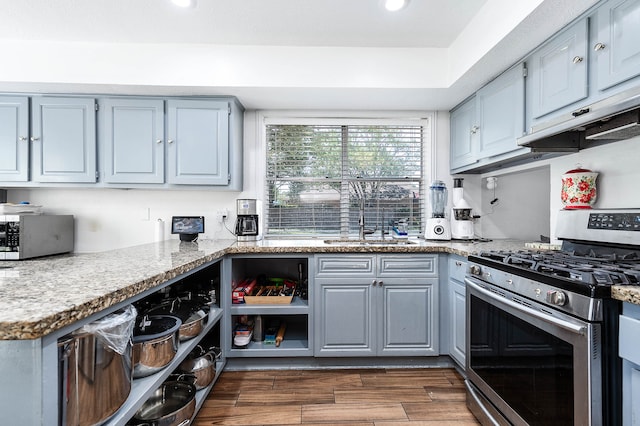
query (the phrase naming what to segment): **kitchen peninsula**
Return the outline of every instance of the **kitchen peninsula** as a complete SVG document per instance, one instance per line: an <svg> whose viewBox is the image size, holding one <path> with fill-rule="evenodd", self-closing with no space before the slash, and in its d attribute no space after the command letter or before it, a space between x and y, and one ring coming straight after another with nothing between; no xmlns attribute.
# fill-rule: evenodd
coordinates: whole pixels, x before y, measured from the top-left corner
<svg viewBox="0 0 640 426"><path fill-rule="evenodd" d="M284 255L307 256L336 253L355 254L438 254L462 257L484 250L517 250L525 247L522 241L504 240L478 243L414 241L410 244L364 244L350 242L329 244L322 240L270 240L239 244L233 240L204 240L194 244L171 240L100 253L72 254L22 261L7 261L0 263L0 370L5 378L1 391L4 396L0 405L0 411L13 417L18 424L27 425L57 424L57 388L57 339L79 327L157 291L192 273L222 261L227 256L280 256ZM230 298L230 283L222 281L219 298ZM440 285L445 282L447 274L443 267L440 271ZM636 289L624 288L624 294Z"/></svg>

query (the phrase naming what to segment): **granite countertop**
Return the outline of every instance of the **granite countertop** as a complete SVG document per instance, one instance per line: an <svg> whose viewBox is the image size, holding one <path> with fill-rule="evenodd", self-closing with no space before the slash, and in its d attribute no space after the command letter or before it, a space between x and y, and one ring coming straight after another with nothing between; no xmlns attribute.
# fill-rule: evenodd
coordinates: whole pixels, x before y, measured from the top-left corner
<svg viewBox="0 0 640 426"><path fill-rule="evenodd" d="M97 253L60 255L21 261L0 261L0 340L33 339L41 337L124 301L208 262L216 260L227 254L328 253L370 253L383 252L418 253L433 252L452 253L464 256L485 249L523 248L523 242L499 241L487 243L461 242L429 242L416 239L414 244L382 246L376 245L360 245L352 243L328 244L321 239L313 240L266 240L254 242L239 243L234 240L201 240L197 244L184 243L174 240Z"/></svg>
<svg viewBox="0 0 640 426"><path fill-rule="evenodd" d="M329 253L446 253L466 256L484 250L517 250L525 248L524 242L512 240L498 240L487 242L461 242L413 240L413 244L382 245L347 242L328 244L321 239L303 240L267 240L243 243L232 240L202 240L195 244L172 240L98 253L61 255L29 260L0 262L0 340L31 339L39 338L115 305L206 263L216 260L228 254ZM619 299L640 303L640 291L633 293L636 288L621 287Z"/></svg>
<svg viewBox="0 0 640 426"><path fill-rule="evenodd" d="M636 286L621 286L614 285L612 288L612 297L617 300L634 304L640 305L640 287Z"/></svg>

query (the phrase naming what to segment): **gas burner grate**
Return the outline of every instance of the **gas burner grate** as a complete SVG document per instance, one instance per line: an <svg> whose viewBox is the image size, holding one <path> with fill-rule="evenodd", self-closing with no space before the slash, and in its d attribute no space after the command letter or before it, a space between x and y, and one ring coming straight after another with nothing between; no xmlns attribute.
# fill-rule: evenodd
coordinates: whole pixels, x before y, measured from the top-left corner
<svg viewBox="0 0 640 426"><path fill-rule="evenodd" d="M524 251L495 251L481 252L479 256L518 268L532 271L548 276L563 278L581 285L598 285L602 286L619 285L640 285L640 256L635 252L618 253L614 252L602 252L602 250L538 251L528 250Z"/></svg>

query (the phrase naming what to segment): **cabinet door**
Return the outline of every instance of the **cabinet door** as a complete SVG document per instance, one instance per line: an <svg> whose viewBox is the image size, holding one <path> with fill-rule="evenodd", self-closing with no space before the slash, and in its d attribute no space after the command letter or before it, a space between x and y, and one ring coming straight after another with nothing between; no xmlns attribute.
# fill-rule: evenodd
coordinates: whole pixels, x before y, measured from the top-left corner
<svg viewBox="0 0 640 426"><path fill-rule="evenodd" d="M524 109L525 105L524 96L524 63L509 70L478 91L476 95L476 119L478 128L478 158L485 158L510 152L521 148L515 140L524 134Z"/></svg>
<svg viewBox="0 0 640 426"><path fill-rule="evenodd" d="M316 297L315 330L315 356L368 356L375 355L374 322L372 285L371 281L366 281L351 279L320 279L316 278L314 283L319 290Z"/></svg>
<svg viewBox="0 0 640 426"><path fill-rule="evenodd" d="M467 101L451 112L450 121L451 121L450 162L450 168L453 170L473 163L478 161L476 155L474 148L474 140L478 129L475 122L475 115L476 111L475 102L475 98Z"/></svg>
<svg viewBox="0 0 640 426"><path fill-rule="evenodd" d="M28 97L0 97L0 153L0 181L14 181L24 182L28 180L29 162L29 150L28 133L29 129L28 125L29 121L28 112Z"/></svg>
<svg viewBox="0 0 640 426"><path fill-rule="evenodd" d="M640 18L640 0L613 0L598 9L597 22L598 26L597 37L593 45L597 63L597 86L600 91L634 77L640 75Z"/></svg>
<svg viewBox="0 0 640 426"><path fill-rule="evenodd" d="M437 279L420 279L391 279L379 280L377 290L382 292L381 311L382 331L380 349L378 355L393 356L414 355L419 356L438 355L437 338L437 331L438 322L435 302L437 298L434 294L437 287Z"/></svg>
<svg viewBox="0 0 640 426"><path fill-rule="evenodd" d="M449 323L451 340L450 343L450 355L460 366L465 367L466 342L465 340L466 324L465 317L466 313L465 300L466 302L465 286L455 280L450 280L449 283Z"/></svg>
<svg viewBox="0 0 640 426"><path fill-rule="evenodd" d="M108 183L164 183L164 101L152 99L106 99L100 102L100 121L99 126L101 138L102 150L103 180Z"/></svg>
<svg viewBox="0 0 640 426"><path fill-rule="evenodd" d="M587 68L588 19L583 19L559 35L532 55L527 62L529 75L532 80L531 91L532 100L531 105L533 119L537 118L587 97L588 93Z"/></svg>
<svg viewBox="0 0 640 426"><path fill-rule="evenodd" d="M175 184L228 185L229 178L229 102L200 100L171 100L167 102L168 110L167 122L168 136L168 182Z"/></svg>
<svg viewBox="0 0 640 426"><path fill-rule="evenodd" d="M32 105L32 180L39 182L61 182L88 183L96 181L96 155L95 100L86 98L71 98L43 97L33 98Z"/></svg>

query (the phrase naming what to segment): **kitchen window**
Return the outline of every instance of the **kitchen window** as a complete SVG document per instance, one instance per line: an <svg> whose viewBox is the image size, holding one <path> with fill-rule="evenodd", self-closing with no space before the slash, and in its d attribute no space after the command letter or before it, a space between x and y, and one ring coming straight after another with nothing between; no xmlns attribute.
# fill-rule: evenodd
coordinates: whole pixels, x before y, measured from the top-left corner
<svg viewBox="0 0 640 426"><path fill-rule="evenodd" d="M424 120L396 123L368 120L353 120L343 123L327 120L314 123L286 124L267 123L266 128L266 178L265 235L274 237L333 236L358 236L360 211L364 206L365 228L374 234L369 238L380 238L383 230L388 234L394 225L406 221L410 234L416 235L421 231L423 217L424 137L425 131Z"/></svg>

